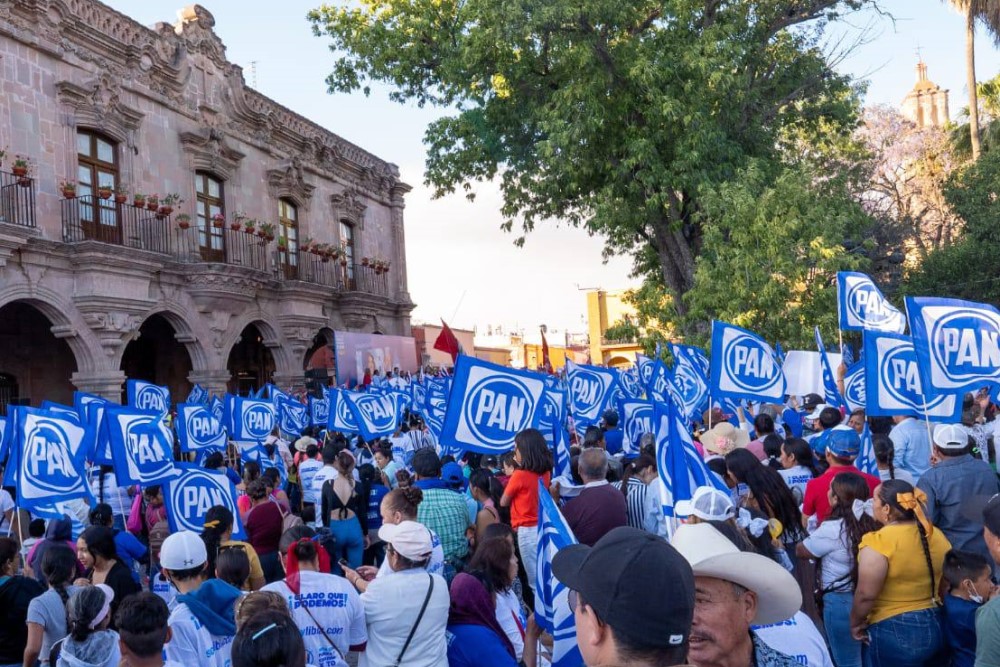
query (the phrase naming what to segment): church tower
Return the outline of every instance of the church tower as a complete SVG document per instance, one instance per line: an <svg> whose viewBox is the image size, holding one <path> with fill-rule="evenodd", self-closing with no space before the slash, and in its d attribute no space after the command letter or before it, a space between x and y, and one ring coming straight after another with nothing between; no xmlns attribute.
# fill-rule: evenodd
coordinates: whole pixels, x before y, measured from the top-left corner
<svg viewBox="0 0 1000 667"><path fill-rule="evenodd" d="M918 128L933 127L942 127L949 122L949 91L942 88L928 79L927 72L927 66L921 59L916 66L917 76L916 84L903 100L901 111L906 118L916 124Z"/></svg>

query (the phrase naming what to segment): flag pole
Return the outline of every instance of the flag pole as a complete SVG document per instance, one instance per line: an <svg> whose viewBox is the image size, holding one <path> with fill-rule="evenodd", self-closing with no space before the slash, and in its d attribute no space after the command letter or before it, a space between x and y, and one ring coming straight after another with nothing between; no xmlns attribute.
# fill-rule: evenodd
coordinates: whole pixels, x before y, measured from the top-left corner
<svg viewBox="0 0 1000 667"><path fill-rule="evenodd" d="M929 441L933 446L933 432L930 420L929 419L929 413L927 408L926 397L922 394L923 415L924 413L925 422L928 434Z"/></svg>

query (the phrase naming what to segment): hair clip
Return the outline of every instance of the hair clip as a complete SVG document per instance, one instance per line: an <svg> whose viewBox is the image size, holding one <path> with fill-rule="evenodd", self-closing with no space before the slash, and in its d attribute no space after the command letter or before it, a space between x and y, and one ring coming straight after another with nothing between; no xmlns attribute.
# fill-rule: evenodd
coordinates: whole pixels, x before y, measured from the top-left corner
<svg viewBox="0 0 1000 667"><path fill-rule="evenodd" d="M251 639L254 641L271 630L277 627L277 623L271 623L254 634Z"/></svg>
<svg viewBox="0 0 1000 667"><path fill-rule="evenodd" d="M218 527L220 523L218 519L206 522L203 524L203 528L214 529Z"/></svg>

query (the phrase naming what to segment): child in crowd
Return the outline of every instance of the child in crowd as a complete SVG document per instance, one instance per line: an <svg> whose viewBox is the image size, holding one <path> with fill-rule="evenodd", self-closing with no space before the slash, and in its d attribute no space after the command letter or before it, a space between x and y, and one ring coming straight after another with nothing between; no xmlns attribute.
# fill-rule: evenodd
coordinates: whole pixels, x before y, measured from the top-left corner
<svg viewBox="0 0 1000 667"><path fill-rule="evenodd" d="M158 596L149 592L141 592L123 600L115 616L119 637L119 646L124 665L148 667L180 667L179 663L163 661L163 648L169 634L168 623L169 611L164 601Z"/></svg>
<svg viewBox="0 0 1000 667"><path fill-rule="evenodd" d="M28 526L28 537L23 542L21 546L21 551L22 561L26 563L28 554L38 542L42 540L45 534L46 524L44 519L37 518L32 520Z"/></svg>
<svg viewBox="0 0 1000 667"><path fill-rule="evenodd" d="M975 662L976 644L976 632L975 621L976 613L983 603L989 599L993 586L991 579L991 567L985 557L976 553L961 551L953 549L946 554L943 569L943 575L950 588L944 600L944 627L945 637L951 652L950 667L973 667Z"/></svg>

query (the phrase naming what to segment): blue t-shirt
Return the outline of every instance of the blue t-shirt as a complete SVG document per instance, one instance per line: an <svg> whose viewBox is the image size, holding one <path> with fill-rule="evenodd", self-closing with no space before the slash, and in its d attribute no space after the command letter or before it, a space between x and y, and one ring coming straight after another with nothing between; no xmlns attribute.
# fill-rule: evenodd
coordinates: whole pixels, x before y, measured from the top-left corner
<svg viewBox="0 0 1000 667"><path fill-rule="evenodd" d="M140 581L139 575L134 568L134 561L141 558L146 554L147 548L133 535L126 531L118 531L114 536L117 557L131 572L136 582Z"/></svg>
<svg viewBox="0 0 1000 667"><path fill-rule="evenodd" d="M376 532L382 525L382 517L380 511L380 505L383 498L388 494L388 490L383 484L376 484L371 487L369 494L367 520L369 531L375 530Z"/></svg>
<svg viewBox="0 0 1000 667"><path fill-rule="evenodd" d="M944 620L943 625L946 639L951 655L951 667L973 667L975 662L976 642L975 615L981 605L949 594L944 596Z"/></svg>
<svg viewBox="0 0 1000 667"><path fill-rule="evenodd" d="M604 438L607 452L612 455L620 453L623 449L623 431L619 428L616 428L605 431Z"/></svg>
<svg viewBox="0 0 1000 667"><path fill-rule="evenodd" d="M448 625L446 632L448 667L517 667L518 663L510 654L501 638L492 630L484 626L464 625Z"/></svg>
<svg viewBox="0 0 1000 667"><path fill-rule="evenodd" d="M804 414L786 407L782 414L782 421L788 428L791 433L792 437L801 438L803 431L803 422L802 417Z"/></svg>

